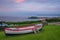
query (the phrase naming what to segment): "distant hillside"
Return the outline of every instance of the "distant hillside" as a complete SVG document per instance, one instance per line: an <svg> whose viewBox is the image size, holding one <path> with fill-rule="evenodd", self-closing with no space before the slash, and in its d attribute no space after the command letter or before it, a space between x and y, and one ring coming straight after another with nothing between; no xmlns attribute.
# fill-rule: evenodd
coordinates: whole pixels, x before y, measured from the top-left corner
<svg viewBox="0 0 60 40"><path fill-rule="evenodd" d="M39 19L39 17L33 16L29 17L27 18L29 19Z"/></svg>

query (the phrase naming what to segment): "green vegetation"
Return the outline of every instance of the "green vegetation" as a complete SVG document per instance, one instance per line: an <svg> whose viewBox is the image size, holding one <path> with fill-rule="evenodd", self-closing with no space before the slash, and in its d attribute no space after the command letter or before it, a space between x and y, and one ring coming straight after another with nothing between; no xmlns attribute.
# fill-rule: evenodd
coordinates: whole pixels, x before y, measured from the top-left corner
<svg viewBox="0 0 60 40"><path fill-rule="evenodd" d="M43 30L36 34L30 34L22 35L10 36L5 36L4 32L2 31L0 31L0 40L60 40L60 26L58 25L47 25L49 26L45 26L44 25Z"/></svg>
<svg viewBox="0 0 60 40"><path fill-rule="evenodd" d="M4 23L11 24L34 24L42 22L40 21L25 21L23 22L6 22Z"/></svg>
<svg viewBox="0 0 60 40"><path fill-rule="evenodd" d="M51 19L46 19L47 22L60 22L60 18L49 18Z"/></svg>

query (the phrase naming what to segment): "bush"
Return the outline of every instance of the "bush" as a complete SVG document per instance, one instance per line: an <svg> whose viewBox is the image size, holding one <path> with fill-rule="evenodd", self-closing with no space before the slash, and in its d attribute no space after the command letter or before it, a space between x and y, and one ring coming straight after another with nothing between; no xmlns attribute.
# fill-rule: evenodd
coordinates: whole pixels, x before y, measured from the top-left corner
<svg viewBox="0 0 60 40"><path fill-rule="evenodd" d="M60 19L58 18L49 18L51 19L46 19L47 22L60 22Z"/></svg>

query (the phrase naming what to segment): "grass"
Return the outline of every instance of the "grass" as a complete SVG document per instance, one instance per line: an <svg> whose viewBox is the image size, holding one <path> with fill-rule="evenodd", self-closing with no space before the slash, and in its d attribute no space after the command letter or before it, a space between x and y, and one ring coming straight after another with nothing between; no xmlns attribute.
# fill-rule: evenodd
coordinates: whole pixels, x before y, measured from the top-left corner
<svg viewBox="0 0 60 40"><path fill-rule="evenodd" d="M37 34L30 34L22 35L10 36L6 37L3 31L0 32L0 40L60 40L60 26L56 25L49 25L42 28L44 29Z"/></svg>

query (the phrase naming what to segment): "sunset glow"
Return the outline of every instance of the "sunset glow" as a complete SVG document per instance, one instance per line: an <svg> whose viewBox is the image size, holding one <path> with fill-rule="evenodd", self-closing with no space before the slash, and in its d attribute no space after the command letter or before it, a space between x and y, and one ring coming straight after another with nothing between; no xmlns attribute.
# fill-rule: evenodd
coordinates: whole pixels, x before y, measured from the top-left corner
<svg viewBox="0 0 60 40"><path fill-rule="evenodd" d="M15 0L16 3L22 3L26 0Z"/></svg>

